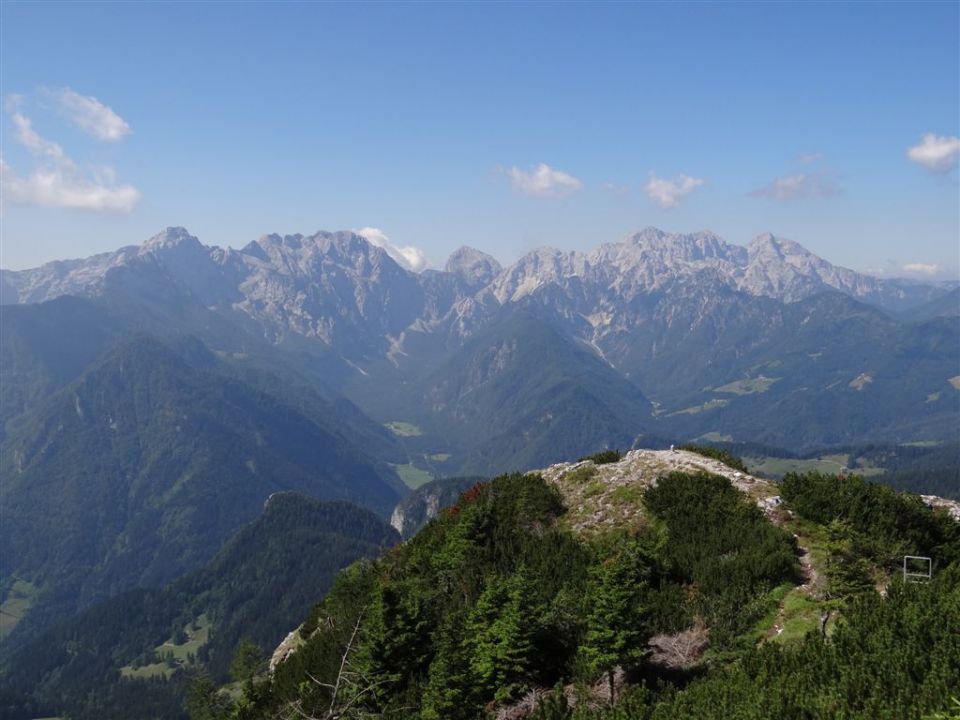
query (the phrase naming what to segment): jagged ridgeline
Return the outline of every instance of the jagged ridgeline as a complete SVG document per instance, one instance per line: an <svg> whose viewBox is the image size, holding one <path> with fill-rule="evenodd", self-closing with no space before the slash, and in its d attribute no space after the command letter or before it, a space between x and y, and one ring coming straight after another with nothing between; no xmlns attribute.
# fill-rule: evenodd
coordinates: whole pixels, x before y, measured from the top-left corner
<svg viewBox="0 0 960 720"><path fill-rule="evenodd" d="M404 451L385 459L413 476L490 475L578 456L603 445L631 447L637 436L755 442L803 453L827 446L882 442L931 444L955 440L960 408L960 305L955 284L881 280L838 267L785 239L764 234L745 247L728 243L712 233L672 234L650 228L584 253L538 248L507 267L468 247L455 252L444 269L415 273L396 263L384 249L351 232L262 237L240 249L206 246L182 228L170 228L144 243L94 257L19 271L0 270L0 297L7 322L17 342L2 349L0 372L14 376L0 391L0 418L24 413L41 395L77 376L117 332L130 327L161 335L189 333L231 361L281 369L353 402L378 425L392 427ZM109 323L92 311L109 309Z"/></svg>
<svg viewBox="0 0 960 720"><path fill-rule="evenodd" d="M946 512L931 510L918 500L853 478L831 487L822 476L793 476L783 485L783 499L772 494L777 488L727 468L730 479L701 471L670 472L642 486L616 483L630 463L644 462L642 454L632 453L621 463L599 466L589 461L553 467L542 475L507 475L471 488L412 539L376 561L352 565L298 629L294 649L272 672L248 683L245 699L232 710L206 685L193 696L193 717L423 718L451 720L482 718L646 718L701 717L911 718L947 708L960 685L960 530ZM897 555L908 547L937 556L935 581L924 585L905 585L897 578ZM596 506L632 519L610 526L601 518L583 519ZM852 585L844 558L857 557L866 584Z"/></svg>

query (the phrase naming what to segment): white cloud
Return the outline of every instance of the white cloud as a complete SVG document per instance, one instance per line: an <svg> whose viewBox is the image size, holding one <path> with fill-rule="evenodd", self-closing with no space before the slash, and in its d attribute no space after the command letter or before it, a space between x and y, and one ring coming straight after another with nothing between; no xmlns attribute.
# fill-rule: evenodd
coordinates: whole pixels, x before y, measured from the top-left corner
<svg viewBox="0 0 960 720"><path fill-rule="evenodd" d="M418 273L425 269L428 265L428 261L424 252L418 248L410 246L403 247L393 244L381 229L370 227L366 227L353 231L372 244L385 250L390 257L407 270Z"/></svg>
<svg viewBox="0 0 960 720"><path fill-rule="evenodd" d="M93 179L86 177L79 167L70 159L60 145L39 135L33 127L30 119L20 113L12 113L12 119L17 130L17 140L35 156L37 162L28 176L22 178L5 162L0 158L0 194L4 203L80 209L92 211L110 211L129 212L142 195L135 187L128 185L114 185L112 168L99 167Z"/></svg>
<svg viewBox="0 0 960 720"><path fill-rule="evenodd" d="M75 125L91 136L103 141L114 142L131 133L131 129L127 122L95 97L82 95L69 88L53 90L42 90L43 94L51 98Z"/></svg>
<svg viewBox="0 0 960 720"><path fill-rule="evenodd" d="M941 173L949 172L956 164L960 151L960 138L955 137L938 136L932 133L926 133L920 143L907 149L907 156L910 160L919 164L934 172Z"/></svg>
<svg viewBox="0 0 960 720"><path fill-rule="evenodd" d="M935 264L915 263L908 263L903 265L903 269L911 273L925 275L935 275L939 270L939 266Z"/></svg>
<svg viewBox="0 0 960 720"><path fill-rule="evenodd" d="M663 208L670 208L677 207L681 198L692 192L698 187L704 184L704 180L682 174L673 179L659 178L651 171L650 179L643 189L646 194L657 204Z"/></svg>
<svg viewBox="0 0 960 720"><path fill-rule="evenodd" d="M766 185L750 193L754 196L767 198L783 202L805 198L820 198L833 196L839 193L839 188L831 175L825 172L816 172L814 173L796 173L776 178Z"/></svg>
<svg viewBox="0 0 960 720"><path fill-rule="evenodd" d="M514 166L505 171L510 180L512 187L519 192L527 195L550 198L564 197L574 193L582 187L581 181L565 172L555 169L544 163L540 163L535 167L525 171Z"/></svg>
<svg viewBox="0 0 960 720"><path fill-rule="evenodd" d="M813 153L806 153L799 155L798 160L801 164L806 165L816 162L822 158L822 154L818 152Z"/></svg>
<svg viewBox="0 0 960 720"><path fill-rule="evenodd" d="M30 119L19 113L13 113L12 119L17 129L17 138L20 143L37 155L44 155L56 162L69 161L60 145L43 138L34 130Z"/></svg>

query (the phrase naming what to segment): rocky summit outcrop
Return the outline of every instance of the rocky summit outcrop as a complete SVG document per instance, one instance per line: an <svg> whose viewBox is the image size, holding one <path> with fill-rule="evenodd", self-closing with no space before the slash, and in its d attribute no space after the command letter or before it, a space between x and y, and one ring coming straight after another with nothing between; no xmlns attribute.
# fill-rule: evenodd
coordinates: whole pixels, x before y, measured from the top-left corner
<svg viewBox="0 0 960 720"><path fill-rule="evenodd" d="M637 449L628 452L617 462L596 464L589 459L555 464L535 471L558 488L563 496L573 530L586 533L616 527L632 527L642 520L642 508L639 501L643 490L656 484L658 479L672 472L695 473L703 472L724 477L748 497L770 518L776 521L781 503L777 483L734 468L720 461L691 451L678 449L668 450ZM928 507L945 509L955 519L960 521L960 503L933 495L920 495Z"/></svg>
<svg viewBox="0 0 960 720"><path fill-rule="evenodd" d="M724 477L765 511L775 506L771 500L779 494L774 483L733 468L717 460L687 450L666 450L636 449L627 453L617 462L597 464L588 459L575 462L561 463L536 471L560 490L568 510L567 516L574 531L587 533L618 527L634 527L642 522L643 514L641 499L643 490L656 484L659 478L673 472L695 473L704 472Z"/></svg>

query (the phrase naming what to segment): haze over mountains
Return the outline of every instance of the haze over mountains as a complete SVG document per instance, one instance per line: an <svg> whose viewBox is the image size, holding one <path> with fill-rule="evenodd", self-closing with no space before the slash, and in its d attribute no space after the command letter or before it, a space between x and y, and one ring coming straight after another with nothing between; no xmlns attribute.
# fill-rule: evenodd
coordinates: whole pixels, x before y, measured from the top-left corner
<svg viewBox="0 0 960 720"><path fill-rule="evenodd" d="M411 460L442 474L456 471L485 472L556 460L555 451L527 441L523 455L501 450L497 436L530 437L543 422L552 425L550 436L572 454L606 444L628 445L640 434L756 441L795 449L868 440L917 441L943 439L960 410L960 394L950 380L956 376L960 314L956 284L874 278L832 265L794 242L766 234L738 247L708 232L670 234L651 228L585 253L539 248L505 269L492 257L469 247L454 252L442 271L411 272L399 266L385 250L350 232L263 237L239 250L205 246L183 228L169 228L140 246L0 275L3 302L35 305L69 294L91 299L118 327L162 334L192 334L225 358L275 367L282 363L327 397L347 397L378 423L404 421L419 429L401 439ZM527 386L522 411L512 399L520 386ZM476 404L482 395L489 403L482 414ZM563 366L552 383L549 368Z"/></svg>
<svg viewBox="0 0 960 720"><path fill-rule="evenodd" d="M22 577L48 590L35 604L25 625L41 624L106 598L129 586L159 587L205 563L240 526L254 519L271 493L292 489L318 498L349 500L388 514L404 491L387 466L379 465L332 424L336 413L329 407L325 423L248 384L217 373L215 362L200 368L152 338L140 336L120 344L67 387L46 400L2 444L0 503L4 512L0 572L5 578Z"/></svg>

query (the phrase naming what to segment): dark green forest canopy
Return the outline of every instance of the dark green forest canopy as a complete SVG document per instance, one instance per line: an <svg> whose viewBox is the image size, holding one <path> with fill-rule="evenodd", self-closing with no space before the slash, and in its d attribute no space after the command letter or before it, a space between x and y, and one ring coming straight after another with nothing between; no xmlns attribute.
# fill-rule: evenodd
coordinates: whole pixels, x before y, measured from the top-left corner
<svg viewBox="0 0 960 720"><path fill-rule="evenodd" d="M324 502L293 493L274 494L257 520L241 529L204 567L161 590L139 589L128 591L54 626L10 657L0 671L0 698L11 697L6 717L27 719L61 714L79 720L127 720L138 717L159 717L169 720L187 715L183 706L190 680L188 674L200 668L219 682L226 682L235 649L245 641L269 652L301 620L319 595L329 588L340 570L360 558L377 556L400 539L396 532L373 512L342 502ZM197 645L195 657L147 679L121 679L120 669L154 665L162 659L154 649L183 632L184 627L196 626L201 617L206 625L206 642ZM30 711L31 704L47 711Z"/></svg>
<svg viewBox="0 0 960 720"><path fill-rule="evenodd" d="M780 483L782 497L798 515L822 525L832 525L851 537L859 554L893 568L900 564L904 555L930 556L939 568L960 562L960 525L943 512L932 512L917 495L896 492L891 488L864 480L855 476L838 476L812 472L804 474L789 473Z"/></svg>
<svg viewBox="0 0 960 720"><path fill-rule="evenodd" d="M955 718L960 707L960 569L954 564L929 585L895 584L884 598L874 592L861 596L844 612L844 621L827 640L812 632L796 646L763 645L745 652L737 663L718 668L683 689L638 687L628 693L615 708L574 711L555 701L534 715L534 720L700 720L704 718L729 718L733 720L814 720L894 718L898 720L926 720Z"/></svg>
<svg viewBox="0 0 960 720"><path fill-rule="evenodd" d="M117 345L74 382L49 397L10 434L0 447L0 500L4 513L0 529L0 590L5 593L15 578L25 579L40 588L32 609L11 634L13 645L28 640L58 620L133 587L160 587L204 565L242 525L255 519L271 492L290 490L325 499L349 500L389 514L400 495L396 482L348 440L314 421L311 417L248 384L212 370L196 367L166 345L145 335Z"/></svg>
<svg viewBox="0 0 960 720"><path fill-rule="evenodd" d="M353 566L315 609L300 631L308 643L279 667L272 682L259 685L244 717L264 717L297 703L301 709L330 703L330 692L319 683L333 683L345 651L377 689L364 696L365 707L391 718L481 718L489 704L513 701L535 687L550 687L558 682L591 681L620 665L640 665L651 634L679 631L701 617L715 624L714 642L722 648L764 611L762 600L772 587L798 574L792 537L773 526L723 477L677 474L664 477L645 499L653 519L647 531L634 537L621 532L585 541L557 523L566 511L557 490L535 475L505 475L464 492L458 503L380 561Z"/></svg>
<svg viewBox="0 0 960 720"><path fill-rule="evenodd" d="M715 459L734 469L745 473L749 472L743 460L733 454L724 448L688 443L680 446L679 450L685 450L699 454L705 457Z"/></svg>
<svg viewBox="0 0 960 720"><path fill-rule="evenodd" d="M823 605L843 613L827 638L815 632L792 645L756 644L755 624L770 611L775 588L801 583L795 537L775 525L725 479L707 474L671 473L647 490L643 499L647 521L636 536L619 531L586 539L563 529L564 508L557 491L538 476L506 475L467 490L453 507L379 561L353 566L301 627L307 644L248 694L248 703L231 711L239 718L268 718L292 708L308 713L352 702L382 718L480 719L537 689L600 687L621 666L636 680L618 694L617 707L573 710L560 695L548 693L535 717L539 720L616 720L719 717L748 718L914 717L947 708L960 683L960 574L954 553L957 524L913 498L858 480L832 484L816 474L789 478L781 487L788 506L807 522L848 523L877 568L905 546L933 549L943 554L935 583L905 586L895 578L884 598L870 588ZM647 641L656 633L673 633L699 624L709 627L709 661L679 674L652 664ZM367 684L348 684L335 699L322 683L333 683L345 656Z"/></svg>

